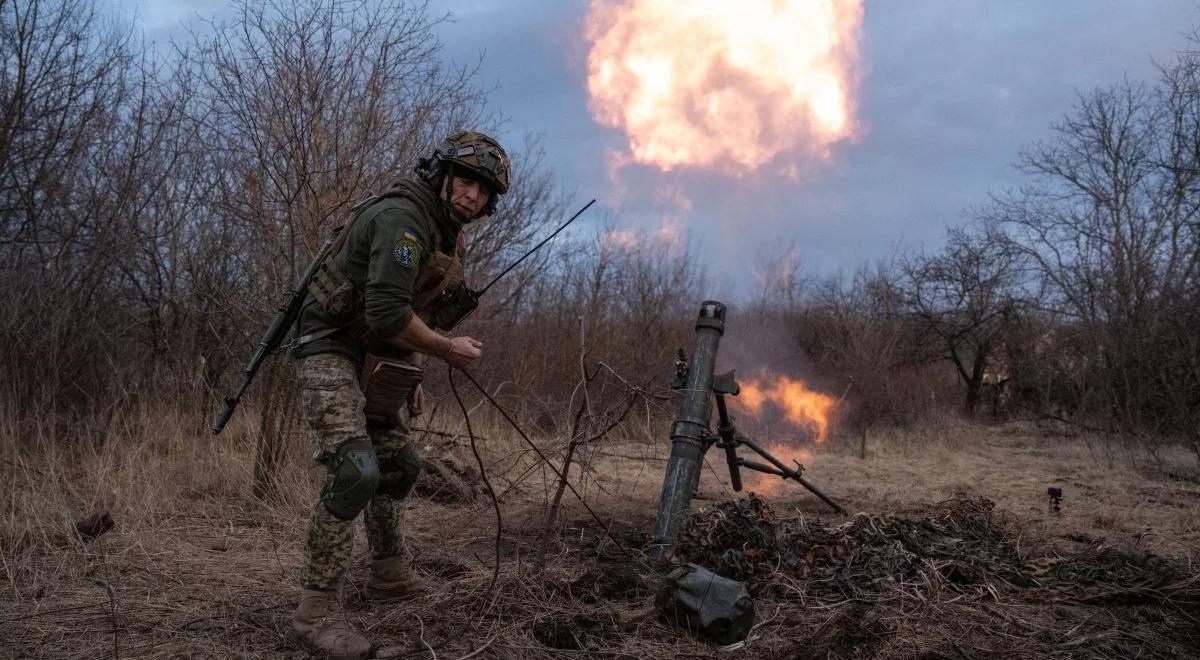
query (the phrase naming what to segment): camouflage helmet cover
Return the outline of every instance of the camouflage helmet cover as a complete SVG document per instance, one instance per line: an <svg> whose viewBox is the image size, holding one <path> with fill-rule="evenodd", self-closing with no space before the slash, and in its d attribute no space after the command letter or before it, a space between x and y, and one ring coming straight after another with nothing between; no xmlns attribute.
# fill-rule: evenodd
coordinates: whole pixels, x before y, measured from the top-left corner
<svg viewBox="0 0 1200 660"><path fill-rule="evenodd" d="M508 191L511 173L509 158L498 142L485 134L473 131L458 131L449 136L439 144L432 159L435 170L440 169L441 163L451 163L465 168L471 173L493 188L496 194L502 195Z"/></svg>

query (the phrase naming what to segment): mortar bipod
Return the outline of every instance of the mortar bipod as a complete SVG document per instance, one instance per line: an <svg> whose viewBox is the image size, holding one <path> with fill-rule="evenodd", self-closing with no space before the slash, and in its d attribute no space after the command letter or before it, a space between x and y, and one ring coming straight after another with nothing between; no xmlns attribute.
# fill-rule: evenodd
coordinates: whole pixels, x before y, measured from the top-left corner
<svg viewBox="0 0 1200 660"><path fill-rule="evenodd" d="M846 516L846 511L836 502L803 477L804 466L794 459L795 468L788 467L769 452L737 430L727 408L725 396L737 396L740 392L740 387L736 381L734 370L723 374L714 376L712 390L717 404L718 418L717 436L710 436L709 441L724 450L733 490L739 493L742 489L741 468L745 468L766 474L770 474L795 481L814 494L838 513ZM770 466L737 456L737 448L744 445L767 461Z"/></svg>

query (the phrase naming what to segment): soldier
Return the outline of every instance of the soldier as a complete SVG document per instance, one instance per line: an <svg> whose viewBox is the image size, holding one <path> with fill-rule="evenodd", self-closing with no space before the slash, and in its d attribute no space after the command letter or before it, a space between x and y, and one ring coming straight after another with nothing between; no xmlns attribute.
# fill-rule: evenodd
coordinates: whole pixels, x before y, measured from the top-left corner
<svg viewBox="0 0 1200 660"><path fill-rule="evenodd" d="M309 296L300 314L300 339L294 355L301 359L302 405L316 439L315 457L329 472L309 522L301 580L302 598L291 623L294 635L321 653L340 658L362 658L370 652L370 643L346 623L337 596L337 587L350 562L354 519L362 512L372 555L365 596L378 600L410 596L426 586L409 565L402 529L404 502L419 474L419 458L408 434L407 417L419 414L424 401L420 381L425 356L437 357L454 367L464 367L481 356L482 344L469 336L446 337L435 330L448 330L461 318L447 293L462 285L460 230L465 224L494 212L498 197L508 190L510 170L508 157L496 141L478 132L455 132L418 164L413 177L399 181L393 189L358 205L309 285Z"/></svg>

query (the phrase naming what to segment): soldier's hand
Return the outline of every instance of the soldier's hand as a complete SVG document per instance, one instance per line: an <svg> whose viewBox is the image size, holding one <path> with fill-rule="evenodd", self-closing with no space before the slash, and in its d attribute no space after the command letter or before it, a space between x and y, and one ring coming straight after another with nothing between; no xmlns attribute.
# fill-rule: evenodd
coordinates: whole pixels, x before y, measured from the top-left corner
<svg viewBox="0 0 1200 660"><path fill-rule="evenodd" d="M464 368L480 357L482 353L482 343L470 337L461 336L450 338L451 345L449 351L441 358L452 366L458 368Z"/></svg>
<svg viewBox="0 0 1200 660"><path fill-rule="evenodd" d="M424 399L423 388L421 384L417 384L415 388L410 393L407 402L407 407L411 417L416 417L422 414L423 410Z"/></svg>

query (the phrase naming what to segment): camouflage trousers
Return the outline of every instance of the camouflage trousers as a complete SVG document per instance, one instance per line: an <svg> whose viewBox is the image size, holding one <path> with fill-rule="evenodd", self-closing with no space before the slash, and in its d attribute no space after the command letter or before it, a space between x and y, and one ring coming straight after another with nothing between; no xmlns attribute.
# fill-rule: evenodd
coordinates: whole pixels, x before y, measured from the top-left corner
<svg viewBox="0 0 1200 660"><path fill-rule="evenodd" d="M406 549L402 527L404 500L414 485L419 471L419 457L410 440L406 411L402 411L394 425L368 423L364 411L364 396L358 381L359 368L350 360L334 354L319 354L304 358L299 366L302 406L315 438L314 461L324 464L332 457L338 446L351 441L369 440L376 454L381 477L379 485L363 516L373 560L406 555ZM334 590L351 563L354 520L338 520L319 499L311 514L307 533L301 582L304 589Z"/></svg>

